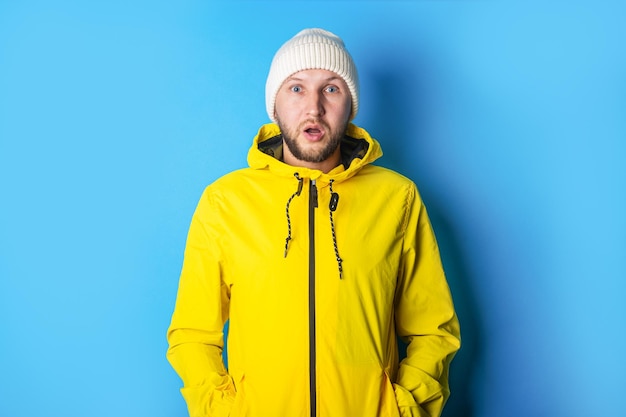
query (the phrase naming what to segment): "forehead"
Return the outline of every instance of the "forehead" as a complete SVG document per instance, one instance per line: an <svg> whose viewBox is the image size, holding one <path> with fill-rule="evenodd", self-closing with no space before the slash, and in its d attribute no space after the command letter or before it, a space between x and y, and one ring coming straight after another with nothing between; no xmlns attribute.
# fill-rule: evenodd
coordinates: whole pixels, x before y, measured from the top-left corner
<svg viewBox="0 0 626 417"><path fill-rule="evenodd" d="M345 84L344 79L334 72L326 70L320 69L307 69L295 73L288 77L285 82L293 81L300 82L339 82Z"/></svg>

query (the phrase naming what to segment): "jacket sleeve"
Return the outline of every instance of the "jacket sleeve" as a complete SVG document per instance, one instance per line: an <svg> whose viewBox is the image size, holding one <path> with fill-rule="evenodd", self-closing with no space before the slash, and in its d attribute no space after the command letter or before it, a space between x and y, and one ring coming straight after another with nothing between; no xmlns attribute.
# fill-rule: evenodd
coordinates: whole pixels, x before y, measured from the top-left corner
<svg viewBox="0 0 626 417"><path fill-rule="evenodd" d="M439 416L449 395L448 376L449 365L456 352L460 347L460 330L451 295L444 273L436 240L425 208L414 185L408 191L403 252L396 296L395 315L398 335L408 344L406 358L401 361L395 386L396 396L402 417L428 416L433 417Z"/></svg>
<svg viewBox="0 0 626 417"><path fill-rule="evenodd" d="M175 308L167 335L169 346L167 358L182 380L184 385L181 392L186 401L190 417L204 417L208 416L225 417L229 415L235 396L235 390L233 382L226 370L222 358L222 352L224 344L223 327L228 317L229 299L229 288L221 278L221 267L219 251L219 234L210 220L216 217L211 195L206 189L193 216L188 234Z"/></svg>

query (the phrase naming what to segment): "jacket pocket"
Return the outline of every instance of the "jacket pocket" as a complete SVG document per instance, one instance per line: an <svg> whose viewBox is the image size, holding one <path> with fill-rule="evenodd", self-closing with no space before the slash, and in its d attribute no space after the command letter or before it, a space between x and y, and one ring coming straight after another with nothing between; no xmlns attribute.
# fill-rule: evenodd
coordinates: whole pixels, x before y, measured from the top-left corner
<svg viewBox="0 0 626 417"><path fill-rule="evenodd" d="M408 390L403 387L399 385L394 383L393 387L399 411L401 417L428 417L428 414L418 405L413 396Z"/></svg>
<svg viewBox="0 0 626 417"><path fill-rule="evenodd" d="M208 415L219 417L228 417L230 413L233 403L234 392L232 383L210 389L204 385L199 386L185 387L181 389L181 393L186 401L190 417L202 417Z"/></svg>
<svg viewBox="0 0 626 417"><path fill-rule="evenodd" d="M248 409L246 400L245 389L245 374L242 374L238 379L235 384L236 388L236 394L233 406L229 417L244 417L248 415Z"/></svg>
<svg viewBox="0 0 626 417"><path fill-rule="evenodd" d="M379 416L382 417L402 417L399 409L395 393L394 385L391 381L386 371L385 371L383 375L383 384L381 388L381 394Z"/></svg>

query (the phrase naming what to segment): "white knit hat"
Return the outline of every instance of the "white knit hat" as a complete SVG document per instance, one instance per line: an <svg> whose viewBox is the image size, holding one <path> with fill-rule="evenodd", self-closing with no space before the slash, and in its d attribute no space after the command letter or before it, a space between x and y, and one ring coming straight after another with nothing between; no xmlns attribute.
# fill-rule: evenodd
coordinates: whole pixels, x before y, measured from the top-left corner
<svg viewBox="0 0 626 417"><path fill-rule="evenodd" d="M275 101L277 93L285 79L297 72L309 69L321 69L334 72L344 79L351 94L352 106L351 119L357 115L359 100L359 85L356 67L342 40L334 34L322 29L304 29L282 45L273 58L266 84L266 110L271 120L275 122Z"/></svg>

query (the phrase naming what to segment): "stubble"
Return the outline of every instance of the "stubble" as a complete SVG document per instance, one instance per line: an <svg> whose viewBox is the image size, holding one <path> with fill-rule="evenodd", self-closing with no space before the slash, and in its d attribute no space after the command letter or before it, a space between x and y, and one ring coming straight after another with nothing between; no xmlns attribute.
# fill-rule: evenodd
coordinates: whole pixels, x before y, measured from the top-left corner
<svg viewBox="0 0 626 417"><path fill-rule="evenodd" d="M322 121L313 119L303 122L295 129L290 129L283 124L277 116L277 123L280 128L284 142L293 156L298 160L311 163L320 163L326 160L332 156L340 145L341 141L345 134L347 127L347 123L336 131L332 131L328 125ZM298 143L296 139L304 126L311 123L320 124L328 136L328 141L324 147L320 149L305 149Z"/></svg>

